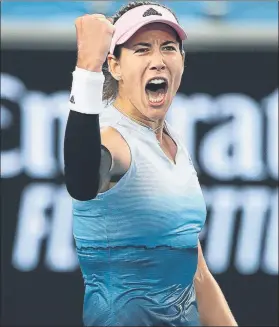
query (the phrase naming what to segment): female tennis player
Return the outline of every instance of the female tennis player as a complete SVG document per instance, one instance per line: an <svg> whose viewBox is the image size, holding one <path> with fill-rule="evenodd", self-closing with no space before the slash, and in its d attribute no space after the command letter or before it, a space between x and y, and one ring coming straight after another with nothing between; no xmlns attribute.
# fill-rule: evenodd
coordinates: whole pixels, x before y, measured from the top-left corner
<svg viewBox="0 0 279 327"><path fill-rule="evenodd" d="M77 42L78 47L77 66L73 74L73 82L69 104L70 111L66 129L64 150L66 187L73 200L73 227L78 256L84 280L85 290L83 319L86 326L238 326L220 289L206 265L198 239L199 234L204 224L206 213L204 201L196 173L186 150L175 130L165 121L166 114L179 87L184 69L184 55L182 42L187 37L173 13L162 5L146 1L137 1L122 8L110 21L100 14L86 15L76 20Z"/></svg>

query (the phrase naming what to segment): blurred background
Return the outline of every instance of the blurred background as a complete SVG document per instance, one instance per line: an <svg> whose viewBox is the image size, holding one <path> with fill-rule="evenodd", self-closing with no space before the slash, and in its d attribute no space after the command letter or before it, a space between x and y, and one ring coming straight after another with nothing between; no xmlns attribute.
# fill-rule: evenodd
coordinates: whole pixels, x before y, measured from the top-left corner
<svg viewBox="0 0 279 327"><path fill-rule="evenodd" d="M168 119L179 131L188 148L199 175L208 209L207 223L200 236L208 265L219 283L239 324L243 326L278 326L278 81L277 77L278 31L278 3L274 1L162 1L175 11L189 38L185 43L186 67L181 86L168 115ZM74 19L86 13L101 13L110 16L127 1L53 1L47 2L1 1L1 175L2 181L1 214L1 326L82 326L83 281L79 270L72 237L71 202L63 183L63 139L68 110L67 105L71 83L71 73L75 68L76 54Z"/></svg>

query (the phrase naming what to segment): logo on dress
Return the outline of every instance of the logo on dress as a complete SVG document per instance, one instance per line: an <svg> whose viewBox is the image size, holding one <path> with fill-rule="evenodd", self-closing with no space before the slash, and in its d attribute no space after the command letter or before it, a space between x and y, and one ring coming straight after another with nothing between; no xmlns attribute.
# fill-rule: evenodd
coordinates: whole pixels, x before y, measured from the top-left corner
<svg viewBox="0 0 279 327"><path fill-rule="evenodd" d="M162 16L163 15L155 10L156 9L151 8L147 10L143 15L143 17L154 15Z"/></svg>

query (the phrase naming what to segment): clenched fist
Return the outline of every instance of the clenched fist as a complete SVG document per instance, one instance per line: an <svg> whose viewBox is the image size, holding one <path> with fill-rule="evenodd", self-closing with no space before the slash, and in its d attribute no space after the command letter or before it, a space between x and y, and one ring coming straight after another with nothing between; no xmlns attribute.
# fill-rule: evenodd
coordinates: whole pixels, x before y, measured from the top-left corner
<svg viewBox="0 0 279 327"><path fill-rule="evenodd" d="M111 21L101 14L94 14L92 15L87 15L77 18L75 22L77 39L77 47L78 51L77 58L77 67L91 71L96 72L102 72L102 66L105 61L110 48L111 43L115 28Z"/></svg>

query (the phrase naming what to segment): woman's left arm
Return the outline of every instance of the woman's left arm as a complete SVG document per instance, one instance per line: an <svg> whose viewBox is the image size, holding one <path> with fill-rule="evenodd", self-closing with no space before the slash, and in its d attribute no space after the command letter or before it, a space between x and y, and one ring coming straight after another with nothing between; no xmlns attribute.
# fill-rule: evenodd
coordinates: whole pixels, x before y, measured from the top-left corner
<svg viewBox="0 0 279 327"><path fill-rule="evenodd" d="M205 261L200 243L198 245L198 267L195 276L194 282L196 291L198 308L200 315L201 322L203 326L238 326L231 312L227 302L219 286L214 278L210 272Z"/></svg>

